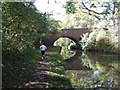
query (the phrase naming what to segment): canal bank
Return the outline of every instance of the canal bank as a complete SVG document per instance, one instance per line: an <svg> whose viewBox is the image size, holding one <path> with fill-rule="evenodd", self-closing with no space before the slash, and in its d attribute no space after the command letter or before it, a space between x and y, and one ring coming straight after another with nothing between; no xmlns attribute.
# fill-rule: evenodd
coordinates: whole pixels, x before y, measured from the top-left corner
<svg viewBox="0 0 120 90"><path fill-rule="evenodd" d="M52 47L48 47L50 48L46 51L46 58L45 60L39 59L36 63L33 70L32 70L26 78L26 79L20 86L19 84L19 88L40 88L40 89L42 88L55 89L53 88L57 89L55 88L60 89L66 89L70 88L70 89L72 88L69 78L66 76L64 67L63 66L65 62L61 55L59 53L59 48Z"/></svg>

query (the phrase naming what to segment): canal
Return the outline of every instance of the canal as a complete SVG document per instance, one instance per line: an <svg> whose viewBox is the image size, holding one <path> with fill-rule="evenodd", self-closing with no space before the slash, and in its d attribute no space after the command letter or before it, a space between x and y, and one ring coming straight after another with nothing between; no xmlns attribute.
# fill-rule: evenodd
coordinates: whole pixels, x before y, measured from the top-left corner
<svg viewBox="0 0 120 90"><path fill-rule="evenodd" d="M65 59L66 63L64 66L66 73L66 74L70 80L73 87L76 88L78 87L83 88L96 88L100 87L107 88L105 87L109 88L112 87L110 88L115 88L119 87L120 79L119 80L120 72L120 71L118 67L120 63L118 55L114 54L108 54L97 52L87 52L75 51L77 53L74 56L67 59Z"/></svg>
<svg viewBox="0 0 120 90"><path fill-rule="evenodd" d="M75 45L75 43L71 40L66 39L62 38L62 39L57 40L54 45L55 46L62 46L60 54L62 55L66 62L64 66L65 70L65 72L67 76L70 80L71 84L73 88L106 88L120 88L120 72L119 67L120 63L119 59L119 55L115 54L110 54L99 52L91 51L93 52L85 52L78 50L71 50L69 46L71 45L69 44Z"/></svg>

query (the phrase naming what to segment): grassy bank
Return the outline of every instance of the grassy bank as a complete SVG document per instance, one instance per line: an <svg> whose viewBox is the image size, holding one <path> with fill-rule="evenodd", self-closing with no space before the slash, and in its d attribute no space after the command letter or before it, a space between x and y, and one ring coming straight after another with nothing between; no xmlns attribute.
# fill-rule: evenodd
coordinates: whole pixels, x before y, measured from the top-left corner
<svg viewBox="0 0 120 90"><path fill-rule="evenodd" d="M2 61L3 59L2 74L2 88L11 88L19 86L19 84L23 83L25 80L27 76L28 74L29 76L29 74L33 68L35 64L39 59L40 58L40 54L39 50L33 49L32 48L30 49L31 48L24 50L22 53L18 52L14 52L14 53L12 52L6 55L6 53L3 54L3 58ZM17 53L19 54L16 54Z"/></svg>
<svg viewBox="0 0 120 90"><path fill-rule="evenodd" d="M47 81L49 84L49 88L72 88L70 82L68 78L65 74L65 70L63 66L65 62L63 58L59 53L59 49L58 48L54 48L51 52L49 52L48 58L46 62L47 62L51 63L47 66L50 68L50 71L47 71L47 74L51 76L51 78L48 78Z"/></svg>
<svg viewBox="0 0 120 90"><path fill-rule="evenodd" d="M28 49L24 51L20 54L19 52L19 55L14 54L16 53L12 53L12 55L7 55L5 59L5 56L2 57L4 57L2 70L3 70L2 83L3 83L2 87L5 88L12 88L16 87L17 88L25 82L27 81L28 75L31 75L35 68L35 64L36 64L39 59L40 61L41 56L40 51L35 49ZM51 70L47 71L47 74L45 78L45 83L46 81L49 85L48 89L49 88L71 88L71 85L69 80L65 73L64 67L63 66L65 62L61 55L59 53L59 48L53 48L53 49L47 52L48 53L48 57L47 58L46 63L49 63L46 67ZM7 60L9 56L10 57L12 57L10 56L14 57L16 57L14 58L18 60ZM17 59L17 57L18 55L19 58ZM13 54L15 56L12 56ZM6 55L5 53L4 55Z"/></svg>

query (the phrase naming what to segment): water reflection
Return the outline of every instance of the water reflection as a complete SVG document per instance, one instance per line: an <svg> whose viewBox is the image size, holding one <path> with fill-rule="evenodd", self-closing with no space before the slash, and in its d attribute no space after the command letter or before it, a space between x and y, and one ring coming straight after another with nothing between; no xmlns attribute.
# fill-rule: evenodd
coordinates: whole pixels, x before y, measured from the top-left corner
<svg viewBox="0 0 120 90"><path fill-rule="evenodd" d="M61 51L60 54L64 57L62 58L67 59L74 56L76 53L76 51L71 50L71 46L74 45L76 45L76 43L72 40L68 38L60 38L54 42L54 46L60 46L61 47Z"/></svg>
<svg viewBox="0 0 120 90"><path fill-rule="evenodd" d="M86 66L90 68L91 68L91 70L87 69L89 70L80 69L82 70L66 70L66 74L67 74L71 81L71 83L73 87L88 88L105 87L106 89L106 87L110 88L108 87L118 88L119 86L120 81L119 77L120 75L120 71L118 67L118 64L120 64L120 61L118 61L118 55L109 54L105 54L96 52L88 53L88 52L86 53L81 53L83 54L79 57L78 58L80 59L80 63L82 63L82 66Z"/></svg>

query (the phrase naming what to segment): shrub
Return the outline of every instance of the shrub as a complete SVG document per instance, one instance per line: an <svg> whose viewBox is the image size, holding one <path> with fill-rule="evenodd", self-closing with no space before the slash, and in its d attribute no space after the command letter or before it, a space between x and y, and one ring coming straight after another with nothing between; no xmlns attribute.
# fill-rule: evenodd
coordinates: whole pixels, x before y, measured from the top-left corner
<svg viewBox="0 0 120 90"><path fill-rule="evenodd" d="M86 34L82 36L82 40L80 42L81 45L83 50L85 51L88 50L93 50L105 52L116 53L120 52L119 51L118 40L116 38L118 37L109 33L111 32L107 30L105 30L102 28L94 30L89 34L90 35Z"/></svg>

